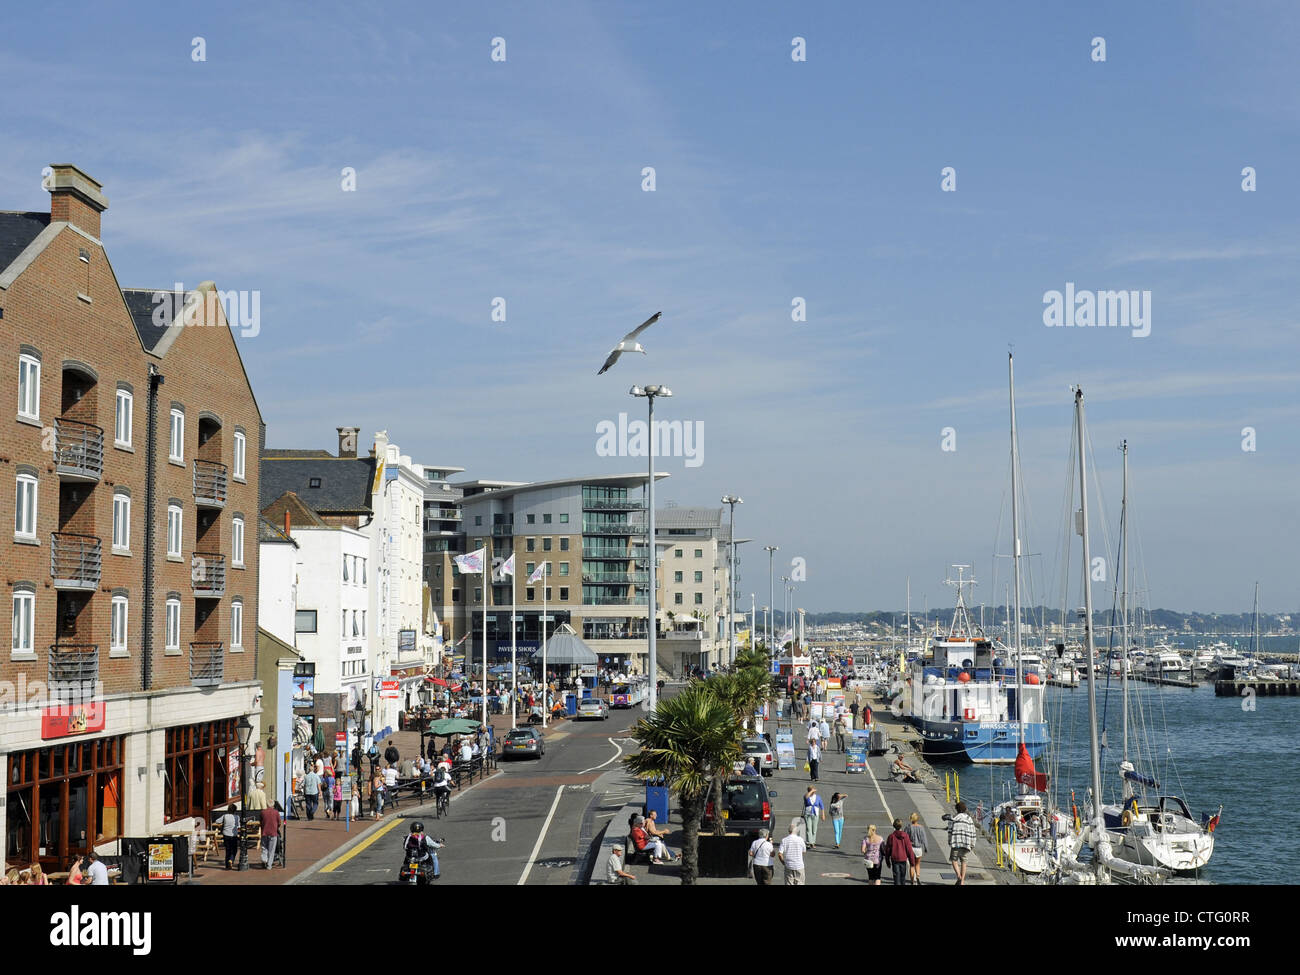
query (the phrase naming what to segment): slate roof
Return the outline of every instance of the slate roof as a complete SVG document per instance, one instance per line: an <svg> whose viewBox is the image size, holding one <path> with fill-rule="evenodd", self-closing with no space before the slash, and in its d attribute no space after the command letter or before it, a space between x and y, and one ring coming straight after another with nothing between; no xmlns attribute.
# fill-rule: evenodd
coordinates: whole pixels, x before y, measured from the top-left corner
<svg viewBox="0 0 1300 975"><path fill-rule="evenodd" d="M50 221L50 213L8 211L0 211L0 272L4 271L48 225Z"/></svg>
<svg viewBox="0 0 1300 975"><path fill-rule="evenodd" d="M358 458L314 457L284 457L262 456L259 470L259 503L263 510L287 492L294 492L306 507L323 514L371 514L370 491L375 471L375 459L371 457ZM320 478L320 487L310 487L313 478Z"/></svg>
<svg viewBox="0 0 1300 975"><path fill-rule="evenodd" d="M173 319L184 308L185 292L172 292L166 289L123 289L122 294L136 330L145 349L151 353L155 353ZM156 294L171 295L170 303L171 315L164 315L166 324L161 327L154 324L153 316L160 303L154 301Z"/></svg>

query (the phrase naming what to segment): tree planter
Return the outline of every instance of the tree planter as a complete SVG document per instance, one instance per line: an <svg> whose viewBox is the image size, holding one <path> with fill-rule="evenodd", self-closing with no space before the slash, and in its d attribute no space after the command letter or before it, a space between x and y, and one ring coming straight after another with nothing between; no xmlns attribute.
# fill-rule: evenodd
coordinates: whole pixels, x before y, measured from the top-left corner
<svg viewBox="0 0 1300 975"><path fill-rule="evenodd" d="M722 836L702 832L699 837L699 876L713 878L733 878L746 876L748 871L748 851L752 842L750 838L743 834L733 833Z"/></svg>

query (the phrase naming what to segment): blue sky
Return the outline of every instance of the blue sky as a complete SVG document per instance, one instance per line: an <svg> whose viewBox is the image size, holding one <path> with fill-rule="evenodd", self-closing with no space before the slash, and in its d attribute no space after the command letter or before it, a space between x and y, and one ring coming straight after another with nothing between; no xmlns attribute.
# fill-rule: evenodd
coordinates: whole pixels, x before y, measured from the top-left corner
<svg viewBox="0 0 1300 975"><path fill-rule="evenodd" d="M664 457L661 499L696 505L739 493L738 532L808 561L797 603L810 610L901 607L908 576L916 605L951 602L941 583L950 562L974 562L989 602L1005 583L1007 472L1006 347L1014 344L1036 599L1057 603L1056 538L1062 533L1073 382L1083 385L1110 531L1118 519L1120 439L1130 440L1135 513L1151 606L1208 611L1248 610L1256 578L1266 612L1295 607L1300 337L1296 298L1300 16L1289 4L1023 4L625 5L557 4L317 4L235 3L188 10L169 4L57 4L10 13L0 45L0 207L48 209L40 168L71 161L105 184L104 242L123 286L160 287L213 279L223 288L261 291L261 334L239 340L274 446L334 447L337 424L384 430L418 460L467 467L467 476L526 480L640 469L641 460L597 457L595 424L644 407L626 394L633 381L674 387L657 416L705 424L704 464ZM1151 331L1045 328L1042 295L1070 281L1079 289L1151 291ZM664 318L642 337L648 351L595 376L607 350L628 329L661 308ZM766 603L767 569L760 550L743 559L741 590ZM792 37L806 38L807 61L790 60ZM957 192L940 191L943 167L955 167ZM807 323L791 321L792 298L806 299ZM1242 192L1243 167L1256 168L1258 191ZM357 191L341 191L342 168L356 168ZM940 450L943 427L956 428L956 451ZM207 62L191 60L193 37L205 38ZM507 322L490 320L496 296L506 298ZM1106 62L1090 58L1094 36L1106 38ZM1241 450L1244 426L1256 428L1257 450ZM642 192L644 166L656 168L656 191ZM506 61L490 59L496 36L506 39Z"/></svg>

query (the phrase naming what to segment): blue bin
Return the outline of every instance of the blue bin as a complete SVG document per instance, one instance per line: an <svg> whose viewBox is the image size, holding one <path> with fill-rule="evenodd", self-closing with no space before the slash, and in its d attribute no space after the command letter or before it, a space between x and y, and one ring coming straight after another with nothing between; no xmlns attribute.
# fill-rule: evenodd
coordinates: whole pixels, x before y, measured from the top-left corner
<svg viewBox="0 0 1300 975"><path fill-rule="evenodd" d="M565 694L565 705L567 715L572 716L576 715L577 711L577 702L575 694L571 692Z"/></svg>
<svg viewBox="0 0 1300 975"><path fill-rule="evenodd" d="M645 787L645 810L644 815L648 817L652 810L657 812L657 821L661 824L668 822L669 798L669 791L666 785L662 784L662 780L653 780L647 780Z"/></svg>

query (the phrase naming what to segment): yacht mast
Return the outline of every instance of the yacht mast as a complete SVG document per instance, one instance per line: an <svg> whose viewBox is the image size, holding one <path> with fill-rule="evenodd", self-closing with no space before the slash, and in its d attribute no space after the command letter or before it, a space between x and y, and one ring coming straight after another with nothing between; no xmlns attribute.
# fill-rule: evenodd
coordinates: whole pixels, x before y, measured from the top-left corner
<svg viewBox="0 0 1300 975"><path fill-rule="evenodd" d="M1129 761L1128 746L1129 742L1128 729L1129 712L1128 707L1127 684L1129 660L1128 609L1128 593L1129 587L1127 531L1128 525L1127 510L1128 456L1126 439L1122 442L1123 462L1123 476L1121 530L1122 574L1121 605L1122 655L1121 667L1122 727L1122 741L1123 761Z"/></svg>
<svg viewBox="0 0 1300 975"><path fill-rule="evenodd" d="M1082 389L1076 388L1075 400L1081 503L1077 528L1082 537L1084 616L1084 636L1089 672L1092 677L1088 683L1089 739L1093 800L1092 804L1094 823L1100 835L1102 831L1102 802L1096 690L1096 657L1093 628L1093 606L1091 584L1091 562L1088 527L1086 444L1086 431Z"/></svg>
<svg viewBox="0 0 1300 975"><path fill-rule="evenodd" d="M1259 649L1259 625L1258 602L1258 594L1259 584L1257 580L1255 587L1254 604L1253 615L1254 619L1253 624L1252 638L1253 648L1253 655L1258 659Z"/></svg>
<svg viewBox="0 0 1300 975"><path fill-rule="evenodd" d="M1014 386L1013 356L1009 352L1008 359L1010 399L1010 422L1012 473L1011 507L1013 534L1013 560L1015 621L1014 626L1014 646L1016 663L1017 709L1019 744L1023 745L1025 740L1024 696L1025 692L1024 677L1022 668L1021 611L1020 545L1017 496L1019 489L1019 479Z"/></svg>

